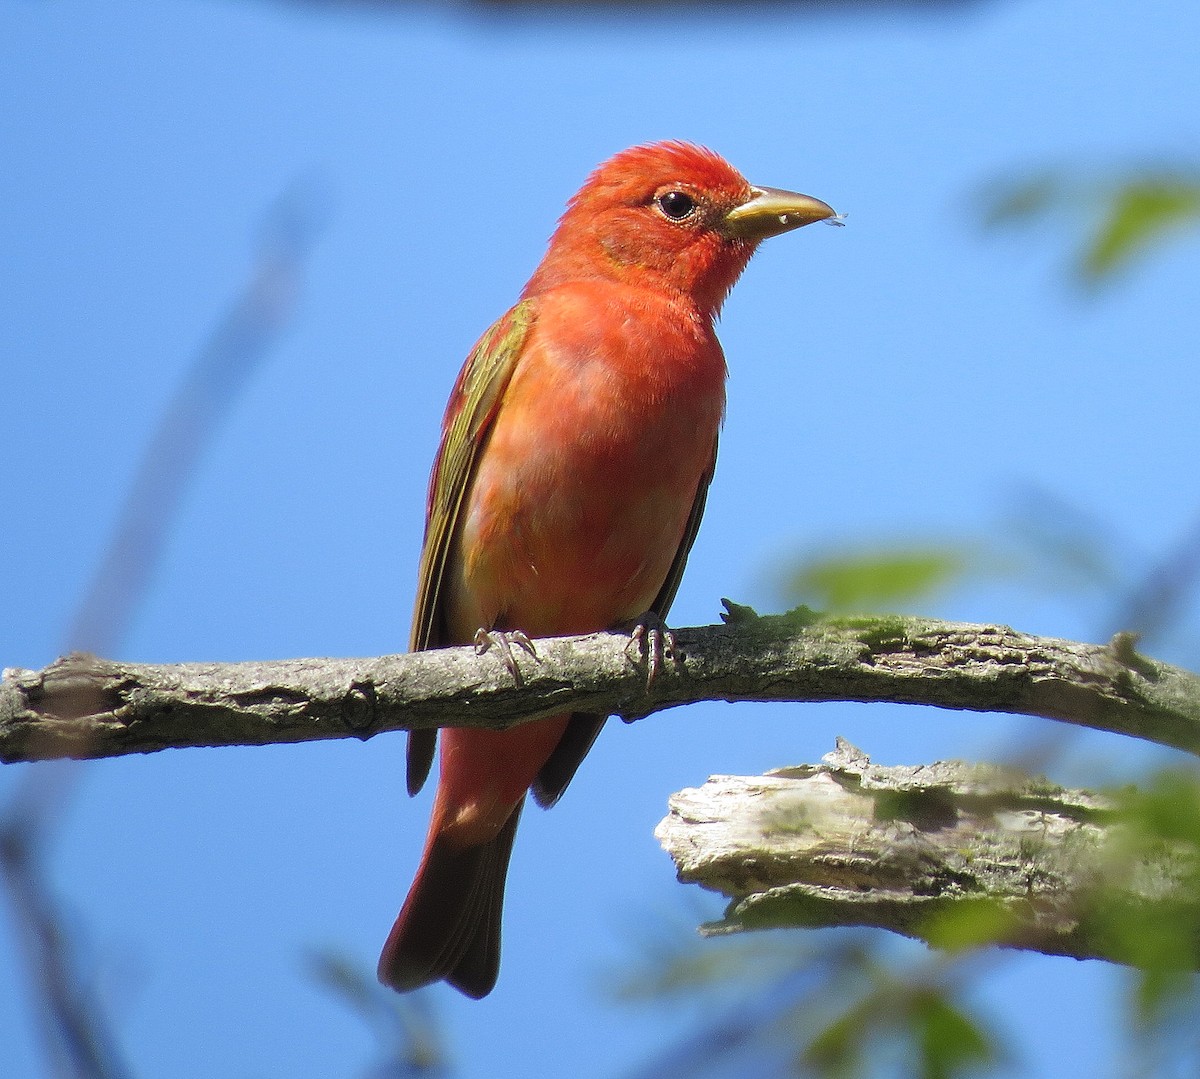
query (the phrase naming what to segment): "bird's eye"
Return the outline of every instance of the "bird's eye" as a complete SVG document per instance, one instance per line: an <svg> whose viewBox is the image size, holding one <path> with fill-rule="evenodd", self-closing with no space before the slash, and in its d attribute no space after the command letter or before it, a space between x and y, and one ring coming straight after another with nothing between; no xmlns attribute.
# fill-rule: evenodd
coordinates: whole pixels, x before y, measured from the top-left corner
<svg viewBox="0 0 1200 1079"><path fill-rule="evenodd" d="M695 211L695 200L683 191L673 190L660 195L657 199L657 203L662 212L671 220L678 221L685 219Z"/></svg>

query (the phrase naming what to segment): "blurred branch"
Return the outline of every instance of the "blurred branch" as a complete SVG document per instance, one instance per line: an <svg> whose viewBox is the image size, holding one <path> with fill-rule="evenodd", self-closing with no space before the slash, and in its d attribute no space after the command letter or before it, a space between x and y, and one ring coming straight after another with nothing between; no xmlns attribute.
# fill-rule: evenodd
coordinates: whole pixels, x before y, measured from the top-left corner
<svg viewBox="0 0 1200 1079"><path fill-rule="evenodd" d="M83 1079L120 1079L128 1074L94 999L94 992L77 973L72 943L45 878L42 856L47 846L48 821L62 800L58 784L44 783L27 787L27 794L0 821L0 867L33 984L44 1044L53 1065L53 1075Z"/></svg>
<svg viewBox="0 0 1200 1079"><path fill-rule="evenodd" d="M1150 567L1121 600L1112 623L1137 632L1141 637L1160 636L1181 619L1186 603L1195 592L1200 576L1200 516L1184 534L1176 540L1158 562Z"/></svg>
<svg viewBox="0 0 1200 1079"><path fill-rule="evenodd" d="M310 968L317 983L358 1015L372 1030L378 1045L379 1062L366 1074L377 1079L448 1079L452 1072L445 1036L434 1013L431 996L427 993L398 994L380 984L372 971L364 971L348 958L332 951L321 951L310 956Z"/></svg>
<svg viewBox="0 0 1200 1079"><path fill-rule="evenodd" d="M368 659L308 659L254 663L155 665L121 663L74 653L41 671L9 670L0 686L0 760L109 756L175 747L281 743L450 726L501 728L569 709L635 718L698 700L843 701L918 703L946 708L1028 714L1128 735L1200 754L1200 676L1136 654L1132 637L1120 634L1103 646L1026 635L1001 626L959 624L912 616L821 618L803 607L784 616L762 617L729 602L728 624L676 631L676 657L647 688L644 662L631 659L628 636L618 633L540 640L536 658L520 656L522 678L514 680L500 659L466 647Z"/></svg>
<svg viewBox="0 0 1200 1079"><path fill-rule="evenodd" d="M880 767L842 739L823 765L781 769L760 777L713 776L704 786L676 793L655 834L676 863L680 878L731 897L724 921L705 927L710 934L773 927L870 926L884 928L950 950L990 943L1072 957L1132 961L1126 939L1112 932L1115 908L1136 924L1141 911L1168 905L1191 889L1197 868L1196 852L1158 846L1155 857L1119 862L1129 825L1112 800L992 766L947 762L911 767Z"/></svg>
<svg viewBox="0 0 1200 1079"><path fill-rule="evenodd" d="M667 14L683 9L728 13L770 7L789 7L818 14L841 13L858 14L876 11L953 12L982 6L984 0L748 0L631 0L427 0L423 5L410 0L285 0L291 6L313 9L339 10L353 9L384 14L401 13L423 6L451 7L483 15L540 17L545 18L576 14L612 15L617 16Z"/></svg>
<svg viewBox="0 0 1200 1079"><path fill-rule="evenodd" d="M143 454L112 537L68 633L70 646L115 651L123 641L165 544L188 481L219 423L290 317L302 264L316 232L317 208L311 193L294 189L284 194L266 215L257 264L243 292L195 358ZM0 818L0 869L12 907L17 934L25 950L31 995L54 1074L67 1079L113 1079L128 1074L95 996L79 968L77 946L47 880L46 859L53 846L52 817L63 810L78 771L29 770Z"/></svg>
<svg viewBox="0 0 1200 1079"><path fill-rule="evenodd" d="M224 417L289 320L299 287L299 273L318 230L318 211L311 193L294 190L285 193L267 215L257 263L249 282L192 363L144 451L105 554L78 609L67 638L73 648L110 654L125 637L133 614L164 549L167 533L201 456Z"/></svg>

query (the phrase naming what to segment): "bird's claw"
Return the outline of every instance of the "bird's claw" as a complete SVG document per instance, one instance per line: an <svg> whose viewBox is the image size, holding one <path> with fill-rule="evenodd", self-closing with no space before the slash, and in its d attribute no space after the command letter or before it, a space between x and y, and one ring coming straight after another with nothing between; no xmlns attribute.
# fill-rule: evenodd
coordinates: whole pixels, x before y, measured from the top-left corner
<svg viewBox="0 0 1200 1079"><path fill-rule="evenodd" d="M481 627L476 633L473 640L477 655L483 655L493 646L497 647L500 659L518 687L524 686L524 680L517 663L513 648L514 644L536 660L538 656L535 647L529 637L521 630L504 631L500 630L488 630Z"/></svg>
<svg viewBox="0 0 1200 1079"><path fill-rule="evenodd" d="M648 692L667 659L677 659L675 635L655 612L646 612L635 621L630 632L630 639L626 647L626 653L635 662L644 662L646 666L646 688Z"/></svg>

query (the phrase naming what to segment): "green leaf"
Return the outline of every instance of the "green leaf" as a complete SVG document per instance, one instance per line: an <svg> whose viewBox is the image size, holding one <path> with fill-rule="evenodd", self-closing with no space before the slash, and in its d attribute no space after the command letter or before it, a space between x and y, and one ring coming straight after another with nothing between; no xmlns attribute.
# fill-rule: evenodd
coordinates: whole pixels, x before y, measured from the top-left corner
<svg viewBox="0 0 1200 1079"><path fill-rule="evenodd" d="M1172 767L1147 778L1140 789L1130 788L1116 793L1121 828L1110 845L1104 882L1090 898L1090 923L1108 951L1137 970L1130 991L1130 1016L1135 1032L1151 1040L1175 1022L1174 1017L1196 997L1197 985L1194 972L1200 965L1200 777L1193 771ZM1133 877L1151 894L1148 901L1131 900L1122 890Z"/></svg>
<svg viewBox="0 0 1200 1079"><path fill-rule="evenodd" d="M1124 268L1134 259L1172 234L1200 223L1200 179L1167 175L1158 177L1148 176L1131 180L1115 190L1105 202L1095 231L1081 254L1078 271L1083 281L1094 283Z"/></svg>
<svg viewBox="0 0 1200 1079"><path fill-rule="evenodd" d="M800 599L822 610L838 611L878 609L896 605L906 605L944 590L963 577L975 562L969 548L950 546L915 547L871 550L856 554L811 559L796 566L787 574L785 585L789 599Z"/></svg>
<svg viewBox="0 0 1200 1079"><path fill-rule="evenodd" d="M1092 287L1112 278L1134 260L1173 235L1200 223L1200 173L1194 168L1165 169L1144 167L1088 176L1083 170L1047 169L995 185L983 196L981 214L984 225L991 228L1028 227L1059 215L1081 221L1083 233L1072 271L1078 282Z"/></svg>
<svg viewBox="0 0 1200 1079"><path fill-rule="evenodd" d="M966 898L947 902L925 921L923 929L932 947L947 951L963 951L1002 942L1012 935L1018 924L1016 917L1005 905L991 900Z"/></svg>
<svg viewBox="0 0 1200 1079"><path fill-rule="evenodd" d="M799 1061L804 1068L831 1079L847 1079L862 1074L873 1021L871 1013L872 1002L867 1000L847 1010L818 1031L801 1053Z"/></svg>
<svg viewBox="0 0 1200 1079"><path fill-rule="evenodd" d="M987 1033L962 1010L954 1006L942 990L931 989L927 992L914 994L912 1001L912 1033L921 1059L921 1075L926 1079L948 1079L997 1062L999 1057L998 1049Z"/></svg>

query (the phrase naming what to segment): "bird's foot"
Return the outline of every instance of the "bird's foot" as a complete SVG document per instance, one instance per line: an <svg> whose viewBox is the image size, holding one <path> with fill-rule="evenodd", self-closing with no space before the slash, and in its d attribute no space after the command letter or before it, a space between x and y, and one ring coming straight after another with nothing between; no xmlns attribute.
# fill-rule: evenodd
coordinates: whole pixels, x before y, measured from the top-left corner
<svg viewBox="0 0 1200 1079"><path fill-rule="evenodd" d="M658 614L648 610L635 620L630 631L630 639L626 647L626 654L636 663L644 663L646 667L646 688L648 692L667 659L677 659L675 635L666 625Z"/></svg>
<svg viewBox="0 0 1200 1079"><path fill-rule="evenodd" d="M481 627L476 633L473 641L477 655L482 655L495 645L499 653L499 657L519 688L524 685L524 680L516 661L513 645L517 646L536 660L538 656L534 645L526 634L519 630L506 631L500 630L488 630Z"/></svg>

